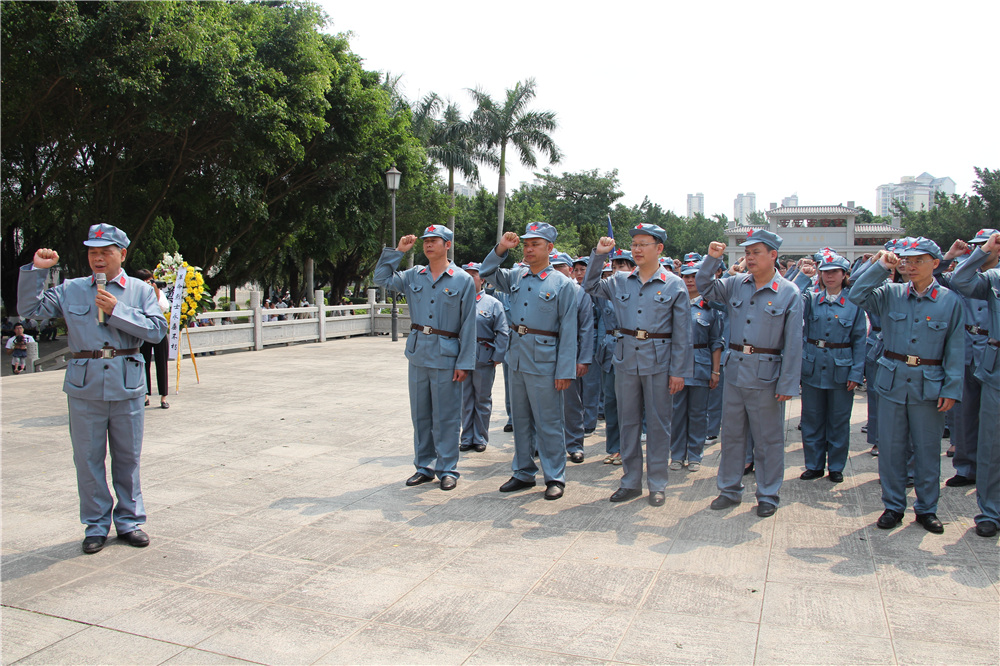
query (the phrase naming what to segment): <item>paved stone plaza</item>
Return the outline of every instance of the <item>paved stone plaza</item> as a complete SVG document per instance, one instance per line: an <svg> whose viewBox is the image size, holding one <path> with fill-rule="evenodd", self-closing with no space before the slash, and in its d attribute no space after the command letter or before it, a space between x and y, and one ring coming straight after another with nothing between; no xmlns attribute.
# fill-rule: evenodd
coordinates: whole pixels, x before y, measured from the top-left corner
<svg viewBox="0 0 1000 666"><path fill-rule="evenodd" d="M380 336L197 358L202 383L196 385L191 360L184 360L179 394L170 396L171 410L147 409L142 474L152 546L140 550L110 540L102 553L84 556L61 370L2 379L2 655L4 664L325 664L758 663L998 664L998 541L974 535L975 490L943 488L940 511L946 533L929 535L908 514L902 527L887 533L873 528L881 509L876 465L859 430L866 414L863 392L856 401L851 456L843 484L800 480L802 456L797 429L798 400L789 404L787 473L777 516L761 520L754 512L752 475L742 505L731 511L710 511L720 446L709 447L702 471L672 473L665 507L653 508L643 499L616 506L608 502L622 469L603 464L603 427L586 439L587 462L569 466L565 498L543 502L543 487L502 497L496 489L509 477L513 435L502 433L502 373L498 379L490 449L463 455L458 489L446 494L433 485L403 487L414 470L403 345ZM942 456L942 479L952 475L950 460Z"/></svg>

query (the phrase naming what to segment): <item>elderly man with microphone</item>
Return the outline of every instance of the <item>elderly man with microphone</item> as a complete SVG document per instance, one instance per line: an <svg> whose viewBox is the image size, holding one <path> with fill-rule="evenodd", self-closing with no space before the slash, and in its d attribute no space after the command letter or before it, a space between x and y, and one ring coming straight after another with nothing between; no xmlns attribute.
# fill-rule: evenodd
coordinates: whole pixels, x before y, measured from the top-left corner
<svg viewBox="0 0 1000 666"><path fill-rule="evenodd" d="M144 364L139 348L143 341L156 342L167 333L167 325L151 285L127 276L122 267L130 241L124 232L110 224L91 225L86 242L92 276L71 279L56 287L43 289L48 270L60 260L56 251L44 247L36 252L32 264L21 267L18 289L18 311L24 317L65 318L72 357L66 371L63 390L68 395L70 432L77 475L81 521L86 526L82 552L92 555L103 548L113 521L119 541L138 548L149 545L149 537L140 527L146 520L139 475L139 463L144 425ZM113 485L117 499L116 506L106 483L105 460L110 447Z"/></svg>

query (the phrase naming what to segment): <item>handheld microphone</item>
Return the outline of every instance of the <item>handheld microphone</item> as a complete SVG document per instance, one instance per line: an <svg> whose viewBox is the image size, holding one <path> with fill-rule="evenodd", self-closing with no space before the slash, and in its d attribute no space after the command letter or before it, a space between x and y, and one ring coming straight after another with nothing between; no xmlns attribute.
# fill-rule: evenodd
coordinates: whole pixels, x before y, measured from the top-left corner
<svg viewBox="0 0 1000 666"><path fill-rule="evenodd" d="M96 284L99 289L105 289L107 284L106 275L103 273L95 273L95 280ZM98 308L98 322L101 324L105 323L105 315L104 311Z"/></svg>

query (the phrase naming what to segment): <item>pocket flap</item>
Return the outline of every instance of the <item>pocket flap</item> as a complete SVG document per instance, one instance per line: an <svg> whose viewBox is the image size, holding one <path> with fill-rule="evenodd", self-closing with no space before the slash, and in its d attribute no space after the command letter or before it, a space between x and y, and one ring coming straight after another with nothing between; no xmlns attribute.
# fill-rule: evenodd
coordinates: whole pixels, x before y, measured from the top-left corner
<svg viewBox="0 0 1000 666"><path fill-rule="evenodd" d="M71 314L81 316L86 315L90 312L91 308L91 304L86 304L82 305L76 304L78 305L71 305L67 307L67 311Z"/></svg>

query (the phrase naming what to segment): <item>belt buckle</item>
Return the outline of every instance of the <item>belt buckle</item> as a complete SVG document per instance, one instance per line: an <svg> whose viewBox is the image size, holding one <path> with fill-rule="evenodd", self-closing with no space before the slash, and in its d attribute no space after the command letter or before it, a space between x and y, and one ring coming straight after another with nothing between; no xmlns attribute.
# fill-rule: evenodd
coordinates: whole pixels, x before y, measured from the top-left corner
<svg viewBox="0 0 1000 666"><path fill-rule="evenodd" d="M430 326L424 326L421 328L421 332L426 335L428 335L432 334L432 327Z"/></svg>
<svg viewBox="0 0 1000 666"><path fill-rule="evenodd" d="M613 329L612 333L613 337L618 338L622 337L622 334L620 329Z"/></svg>
<svg viewBox="0 0 1000 666"><path fill-rule="evenodd" d="M816 341L816 346L821 349L826 348L826 345L827 341L821 339Z"/></svg>
<svg viewBox="0 0 1000 666"><path fill-rule="evenodd" d="M523 325L518 325L515 330L518 334L523 336L527 334L527 326Z"/></svg>
<svg viewBox="0 0 1000 666"><path fill-rule="evenodd" d="M748 344L744 344L742 347L742 353L747 355L755 353L753 351L753 346Z"/></svg>
<svg viewBox="0 0 1000 666"><path fill-rule="evenodd" d="M649 338L649 334L648 331L641 329L637 329L635 336L637 340L645 340Z"/></svg>
<svg viewBox="0 0 1000 666"><path fill-rule="evenodd" d="M919 366L920 362L920 357L913 355L906 355L906 365L910 367L915 367Z"/></svg>
<svg viewBox="0 0 1000 666"><path fill-rule="evenodd" d="M974 335L979 335L983 334L983 329L977 325L974 325L969 328L970 332Z"/></svg>
<svg viewBox="0 0 1000 666"><path fill-rule="evenodd" d="M111 359L115 357L116 350L112 348L103 348L100 350L101 356L98 358L105 359Z"/></svg>

